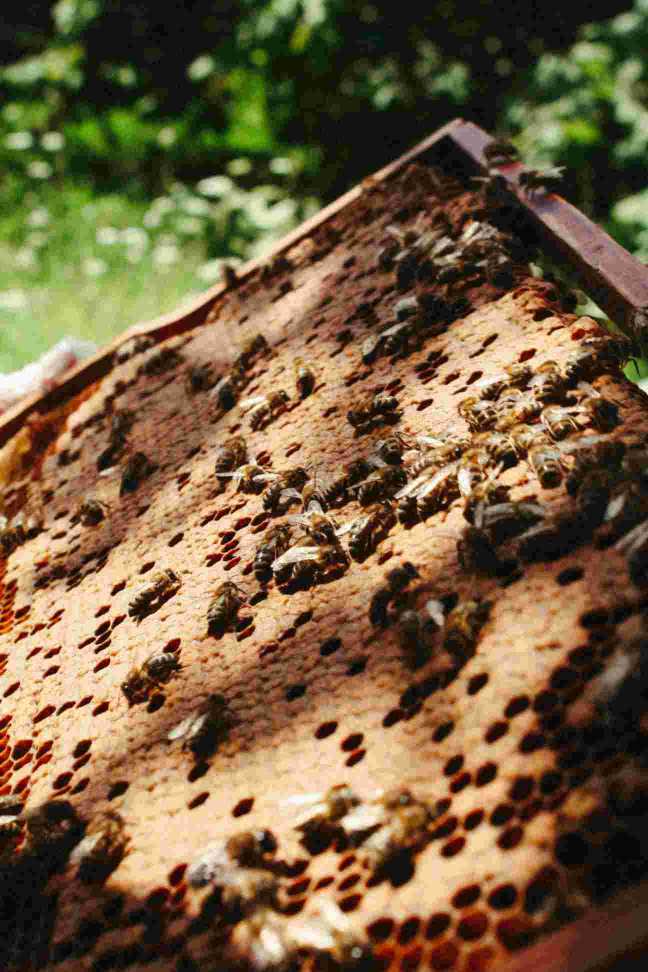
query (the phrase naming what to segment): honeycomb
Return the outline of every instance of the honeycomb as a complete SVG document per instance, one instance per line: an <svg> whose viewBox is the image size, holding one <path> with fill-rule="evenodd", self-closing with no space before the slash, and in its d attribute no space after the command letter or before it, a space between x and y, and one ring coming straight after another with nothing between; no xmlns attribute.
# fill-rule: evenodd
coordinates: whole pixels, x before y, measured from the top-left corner
<svg viewBox="0 0 648 972"><path fill-rule="evenodd" d="M25 449L4 485L0 609L0 813L0 826L0 968L76 970L373 969L494 970L518 951L644 876L645 869L645 723L641 679L646 606L641 546L623 540L648 517L644 488L648 413L643 395L622 376L623 348L591 319L574 315L568 294L528 269L533 246L514 214L443 173L415 164L374 185L266 266L226 289L201 326L151 347L134 340L107 375L53 413L33 418L5 449ZM424 510L422 486L437 473L429 454L454 438L461 445L440 467L442 484ZM484 436L497 425L510 446L506 459L484 458ZM259 566L259 551L277 523L291 539ZM253 861L233 857L231 837L251 832L258 848ZM348 553L371 500L379 523ZM245 441L246 459L222 459L236 435ZM297 466L305 472L291 482L276 478ZM343 813L332 813L333 794L348 801ZM320 498L324 540L315 528Z"/></svg>

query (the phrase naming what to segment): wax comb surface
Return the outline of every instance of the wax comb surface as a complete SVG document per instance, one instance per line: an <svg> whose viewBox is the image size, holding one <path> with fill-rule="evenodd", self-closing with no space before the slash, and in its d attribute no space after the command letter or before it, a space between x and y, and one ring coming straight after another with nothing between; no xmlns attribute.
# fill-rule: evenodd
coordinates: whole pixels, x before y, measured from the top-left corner
<svg viewBox="0 0 648 972"><path fill-rule="evenodd" d="M195 970L249 968L495 969L517 950L644 873L642 669L648 411L643 397L620 372L629 351L588 318L576 318L560 289L529 274L530 253L509 211L441 173L414 164L361 196L276 261L230 289L201 328L153 346L135 340L107 376L52 414L32 419L7 447L2 544L0 827L3 875L3 968Z"/></svg>

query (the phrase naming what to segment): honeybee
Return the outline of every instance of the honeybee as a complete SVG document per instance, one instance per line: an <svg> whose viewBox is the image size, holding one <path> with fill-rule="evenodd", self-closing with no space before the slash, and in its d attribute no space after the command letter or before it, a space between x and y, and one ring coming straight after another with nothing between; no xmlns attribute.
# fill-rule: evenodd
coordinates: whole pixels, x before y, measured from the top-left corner
<svg viewBox="0 0 648 972"><path fill-rule="evenodd" d="M234 367L238 369L247 370L254 359L261 354L269 351L269 346L265 337L261 333L256 333L249 338L242 348L234 362Z"/></svg>
<svg viewBox="0 0 648 972"><path fill-rule="evenodd" d="M181 667L176 657L171 652L157 652L148 657L140 667L134 667L121 684L121 688L130 706L144 703L149 701L153 692L160 689L166 684L180 671Z"/></svg>
<svg viewBox="0 0 648 972"><path fill-rule="evenodd" d="M500 559L486 530L474 525L467 525L457 540L457 554L459 563L464 570L492 575L496 574L500 566Z"/></svg>
<svg viewBox="0 0 648 972"><path fill-rule="evenodd" d="M566 444L563 448L563 455L573 455L573 464L566 481L566 487L569 494L575 496L586 474L600 466L615 469L619 467L624 457L626 449L625 444L620 440L612 440L602 435L582 436L572 444Z"/></svg>
<svg viewBox="0 0 648 972"><path fill-rule="evenodd" d="M528 460L538 478L541 485L544 489L554 489L562 483L564 472L561 450L551 446L541 446L532 447L528 453Z"/></svg>
<svg viewBox="0 0 648 972"><path fill-rule="evenodd" d="M187 870L187 881L191 887L198 889L211 885L221 889L221 903L227 914L236 911L248 915L258 909L276 905L278 883L275 877L265 869L242 866L231 852L229 842L209 844Z"/></svg>
<svg viewBox="0 0 648 972"><path fill-rule="evenodd" d="M648 496L638 483L634 482L625 483L614 495L610 496L608 491L608 501L605 507L602 518L603 522L597 533L596 540L597 547L606 547L619 540L623 535L648 518ZM581 491L586 488L590 476L599 476L602 472L598 470L593 470L583 478L579 487L578 496L580 501Z"/></svg>
<svg viewBox="0 0 648 972"><path fill-rule="evenodd" d="M529 425L523 423L511 426L508 433L513 441L519 456L524 457L530 449L536 446L546 445L550 444L550 440L546 433L544 428L538 425Z"/></svg>
<svg viewBox="0 0 648 972"><path fill-rule="evenodd" d="M209 394L210 399L214 401L219 409L225 412L230 411L237 403L240 391L241 381L240 376L234 370L222 376L215 384Z"/></svg>
<svg viewBox="0 0 648 972"><path fill-rule="evenodd" d="M426 804L414 798L408 789L397 789L386 793L376 803L377 813L375 819L378 824L361 843L361 854L364 862L376 874L383 874L395 860L404 856L410 856L419 851L427 844L430 838L429 826L433 819L433 814ZM354 817L361 821L362 809L355 814L351 813L348 825L350 829L354 825Z"/></svg>
<svg viewBox="0 0 648 972"><path fill-rule="evenodd" d="M316 473L311 478L304 486L301 492L302 506L303 513L308 513L312 508L318 512L324 512L328 509L330 500L330 486L323 485Z"/></svg>
<svg viewBox="0 0 648 972"><path fill-rule="evenodd" d="M141 368L142 373L148 376L158 376L169 370L178 366L184 359L177 349L167 346L161 348L146 361Z"/></svg>
<svg viewBox="0 0 648 972"><path fill-rule="evenodd" d="M218 587L212 600L209 605L207 613L208 635L219 637L235 626L240 608L246 603L246 595L237 585L230 581L226 581Z"/></svg>
<svg viewBox="0 0 648 972"><path fill-rule="evenodd" d="M87 527L98 525L105 517L107 509L105 504L96 500L90 499L84 501L79 508L78 515L83 525Z"/></svg>
<svg viewBox="0 0 648 972"><path fill-rule="evenodd" d="M360 349L361 359L364 364L372 364L378 356L382 344L384 340L382 333L368 335L363 341Z"/></svg>
<svg viewBox="0 0 648 972"><path fill-rule="evenodd" d="M396 516L391 505L387 503L382 503L370 508L365 515L353 521L350 527L348 546L350 556L354 561L362 562L373 553L382 541L388 536L389 532L396 522Z"/></svg>
<svg viewBox="0 0 648 972"><path fill-rule="evenodd" d="M505 389L513 387L518 388L523 388L527 385L533 373L529 365L516 363L506 367L502 373L486 377L475 383L473 387L479 394L480 399L496 400Z"/></svg>
<svg viewBox="0 0 648 972"><path fill-rule="evenodd" d="M503 469L515 466L519 458L519 452L513 435L495 431L476 434L474 441L474 445L477 450L484 450L498 467Z"/></svg>
<svg viewBox="0 0 648 972"><path fill-rule="evenodd" d="M311 546L292 546L273 563L273 572L277 583L284 584L290 581L309 584L314 582L331 570L347 566L349 560L340 544L336 542L335 544L319 544Z"/></svg>
<svg viewBox="0 0 648 972"><path fill-rule="evenodd" d="M494 426L496 431L505 432L509 431L514 427L521 424L525 424L536 419L542 411L543 403L533 395L530 391L524 392L518 389L511 389L506 395L501 397L497 403L497 418Z"/></svg>
<svg viewBox="0 0 648 972"><path fill-rule="evenodd" d="M281 389L266 396L257 396L246 400L240 404L244 410L250 410L250 427L254 432L266 427L286 410L290 400L289 395Z"/></svg>
<svg viewBox="0 0 648 972"><path fill-rule="evenodd" d="M626 557L629 573L634 584L638 586L644 585L648 579L648 522L644 521L631 530L617 542L616 549Z"/></svg>
<svg viewBox="0 0 648 972"><path fill-rule="evenodd" d="M616 403L600 395L592 386L581 382L578 387L580 394L579 400L580 404L580 410L584 413L591 424L600 432L611 432L619 423L619 408Z"/></svg>
<svg viewBox="0 0 648 972"><path fill-rule="evenodd" d="M341 832L340 821L354 808L360 805L360 800L347 784L340 784L323 793L300 795L289 798L286 802L291 806L301 808L301 812L294 825L297 830L303 834L306 841L319 838L332 838Z"/></svg>
<svg viewBox="0 0 648 972"><path fill-rule="evenodd" d="M221 742L225 741L234 725L235 721L224 696L216 692L208 696L204 704L197 713L191 715L168 732L167 739L171 742L179 739L183 740L183 749L191 751L194 757L198 760L205 759L212 755Z"/></svg>
<svg viewBox="0 0 648 972"><path fill-rule="evenodd" d="M236 969L241 967L253 969L257 972L296 972L301 960L297 956L292 934L293 923L287 924L267 903L262 897L257 907L247 909L247 916L242 920L237 920L231 933L225 953L226 967Z"/></svg>
<svg viewBox="0 0 648 972"><path fill-rule="evenodd" d="M136 416L129 410L119 410L114 413L111 421L110 436L110 443L118 447L124 445L131 430Z"/></svg>
<svg viewBox="0 0 648 972"><path fill-rule="evenodd" d="M467 434L442 439L426 435L420 435L416 437L416 446L421 452L420 457L413 462L409 470L412 476L416 477L425 470L434 467L440 468L446 466L454 460L461 458L463 454L473 443L473 435Z"/></svg>
<svg viewBox="0 0 648 972"><path fill-rule="evenodd" d="M404 436L398 433L394 433L384 438L374 442L373 455L389 465L400 465L403 460L403 454L409 446Z"/></svg>
<svg viewBox="0 0 648 972"><path fill-rule="evenodd" d="M537 191L552 192L561 188L563 174L565 170L561 165L560 167L552 167L544 171L540 171L535 169L527 169L520 173L518 180L518 184L526 193L531 194Z"/></svg>
<svg viewBox="0 0 648 972"><path fill-rule="evenodd" d="M409 667L415 669L420 667L429 660L431 651L431 636L435 634L439 627L438 620L427 608L423 611L418 611L412 608L407 608L398 614L398 632L401 649L405 660ZM430 605L434 605L437 611L441 602L429 601ZM441 608L441 617L443 613Z"/></svg>
<svg viewBox="0 0 648 972"><path fill-rule="evenodd" d="M437 471L431 470L432 475L423 474L409 483L394 495L398 501L397 514L399 521L406 524L425 519L445 508L460 494L457 479L458 463L451 463Z"/></svg>
<svg viewBox="0 0 648 972"><path fill-rule="evenodd" d="M528 383L529 390L538 401L545 402L563 399L566 388L564 377L556 361L546 361L538 367Z"/></svg>
<svg viewBox="0 0 648 972"><path fill-rule="evenodd" d="M71 803L67 800L53 799L40 804L25 814L26 830L26 849L40 860L49 862L66 860L73 847L79 842L83 833L83 824Z"/></svg>
<svg viewBox="0 0 648 972"><path fill-rule="evenodd" d="M233 288L237 286L239 278L235 266L225 261L221 264L221 276L222 282L226 288Z"/></svg>
<svg viewBox="0 0 648 972"><path fill-rule="evenodd" d="M496 482L496 474L492 473L486 478L475 484L465 499L463 510L464 518L470 523L479 522L483 510L497 504L505 503L509 500L510 487Z"/></svg>
<svg viewBox="0 0 648 972"><path fill-rule="evenodd" d="M192 394L207 391L212 388L215 382L213 377L211 365L207 364L193 366L188 373L186 382L188 391Z"/></svg>
<svg viewBox="0 0 648 972"><path fill-rule="evenodd" d="M167 568L156 573L150 582L141 587L129 603L128 612L130 617L140 620L175 594L181 588L181 581L174 571Z"/></svg>
<svg viewBox="0 0 648 972"><path fill-rule="evenodd" d="M579 513L565 513L544 520L521 535L517 542L517 555L524 562L552 561L566 555L571 550L582 543L586 538L587 527Z"/></svg>
<svg viewBox="0 0 648 972"><path fill-rule="evenodd" d="M477 484L482 481L490 464L491 457L484 449L474 448L464 453L457 465L457 484L460 494L465 498L470 496Z"/></svg>
<svg viewBox="0 0 648 972"><path fill-rule="evenodd" d="M337 502L348 500L349 489L368 477L376 466L375 462L369 458L358 458L345 466L341 475L327 486L324 493L327 505L332 505Z"/></svg>
<svg viewBox="0 0 648 972"><path fill-rule="evenodd" d="M339 546L339 536L342 535L335 522L315 501L311 501L307 511L299 515L289 518L290 522L303 528L304 532L315 544Z"/></svg>
<svg viewBox="0 0 648 972"><path fill-rule="evenodd" d="M540 417L543 426L553 440L563 440L580 429L575 417L576 411L572 408L568 408L556 405L549 405L543 409Z"/></svg>
<svg viewBox="0 0 648 972"><path fill-rule="evenodd" d="M342 972L376 972L379 966L375 959L371 946L360 939L355 928L350 920L333 900L326 898L320 901L318 911L315 915L293 919L288 927L288 937L293 950L282 954L282 968L287 969L294 960L296 968L299 960L294 952L308 951L315 954L315 968L328 968L332 966Z"/></svg>
<svg viewBox="0 0 648 972"><path fill-rule="evenodd" d="M122 474L120 488L120 495L136 491L139 487L143 479L149 477L157 468L148 458L143 452L135 452L128 459L123 469Z"/></svg>
<svg viewBox="0 0 648 972"><path fill-rule="evenodd" d="M256 578L261 582L269 580L272 575L272 564L289 548L292 532L290 525L285 523L281 523L269 527L266 531L256 553L253 567Z"/></svg>
<svg viewBox="0 0 648 972"><path fill-rule="evenodd" d="M25 529L23 520L19 515L10 522L4 516L0 518L0 550L3 556L7 558L20 546L26 542L27 538L27 533Z"/></svg>
<svg viewBox="0 0 648 972"><path fill-rule="evenodd" d="M18 815L5 815L0 818L0 866L10 865L15 859L16 850L23 836L23 823Z"/></svg>
<svg viewBox="0 0 648 972"><path fill-rule="evenodd" d="M486 531L493 544L499 545L522 533L530 527L545 517L545 509L539 504L526 501L518 501L495 504L481 509L475 522L476 526Z"/></svg>
<svg viewBox="0 0 648 972"><path fill-rule="evenodd" d="M153 338L146 335L138 335L123 342L119 347L115 353L115 359L117 364L123 364L135 355L140 354L148 350L154 346L155 342Z"/></svg>
<svg viewBox="0 0 648 972"><path fill-rule="evenodd" d="M97 470L101 472L115 465L123 452L124 448L124 443L118 442L110 442L108 446L97 456Z"/></svg>
<svg viewBox="0 0 648 972"><path fill-rule="evenodd" d="M274 475L278 478L267 489L263 497L263 508L271 513L284 512L293 500L301 501L300 493L309 478L308 472L302 467L295 467Z"/></svg>
<svg viewBox="0 0 648 972"><path fill-rule="evenodd" d="M2 818L9 817L18 817L24 812L24 800L20 795L14 794L7 794L0 797L0 827L2 824Z"/></svg>
<svg viewBox="0 0 648 972"><path fill-rule="evenodd" d="M418 329L416 321L404 320L391 326L380 333L380 344L377 351L388 355L408 354L411 349L409 342L410 338L415 337Z"/></svg>
<svg viewBox="0 0 648 972"><path fill-rule="evenodd" d="M360 505L366 506L377 501L387 499L396 494L407 482L407 473L399 466L384 466L372 472L366 479L351 490L355 495Z"/></svg>
<svg viewBox="0 0 648 972"><path fill-rule="evenodd" d="M474 655L478 638L482 628L490 616L491 602L485 601L468 600L460 603L447 615L443 636L443 647L460 665L465 663Z"/></svg>
<svg viewBox="0 0 648 972"><path fill-rule="evenodd" d="M484 157L488 163L494 165L509 164L516 161L519 157L518 149L508 140L504 138L494 138L483 150Z"/></svg>
<svg viewBox="0 0 648 972"><path fill-rule="evenodd" d="M347 418L350 425L358 431L366 431L378 421L396 422L400 417L398 409L398 400L393 396L380 392L376 392L358 408L347 411Z"/></svg>
<svg viewBox="0 0 648 972"><path fill-rule="evenodd" d="M283 273L289 272L293 267L291 260L284 254L279 254L262 265L260 273L261 279L265 282L269 280L274 276Z"/></svg>
<svg viewBox="0 0 648 972"><path fill-rule="evenodd" d="M418 571L411 562L404 562L401 566L394 568L387 572L385 579L386 583L377 590L372 596L369 611L369 618L372 625L379 626L385 626L387 622L387 610L390 604L399 594L403 593L412 581L420 576Z"/></svg>
<svg viewBox="0 0 648 972"><path fill-rule="evenodd" d="M473 396L462 400L459 404L458 409L460 415L466 422L471 431L476 432L480 432L493 427L497 421L498 415L497 407L490 401L477 398Z"/></svg>
<svg viewBox="0 0 648 972"><path fill-rule="evenodd" d="M92 818L86 829L84 837L74 850L70 858L70 862L78 865L78 877L81 882L87 884L103 884L114 870L119 866L128 848L129 840L122 817L116 811L107 811Z"/></svg>
<svg viewBox="0 0 648 972"><path fill-rule="evenodd" d="M505 203L511 199L511 194L507 180L501 173L489 171L488 175L484 176L474 177L471 180L481 192L487 204L501 204Z"/></svg>
<svg viewBox="0 0 648 972"><path fill-rule="evenodd" d="M578 508L588 526L592 529L596 529L602 524L611 501L612 491L616 483L617 478L612 470L602 469L589 471L582 481L577 492L577 502ZM597 534L596 541L599 546L606 531L605 528ZM607 528L608 536L613 536L615 528L611 526ZM630 512L634 505L631 501L626 512ZM620 521L616 525L622 525ZM628 529L633 525L629 524Z"/></svg>
<svg viewBox="0 0 648 972"><path fill-rule="evenodd" d="M568 384L575 384L580 381L591 381L603 372L611 368L620 366L626 361L634 356L636 352L631 341L623 338L601 337L588 338L578 350L570 354L563 365L563 374Z"/></svg>
<svg viewBox="0 0 648 972"><path fill-rule="evenodd" d="M244 438L240 436L235 436L225 441L216 451L215 472L218 477L224 473L228 473L242 465L247 461L247 446Z"/></svg>
<svg viewBox="0 0 648 972"><path fill-rule="evenodd" d="M298 396L302 400L311 395L314 389L316 381L315 373L310 366L301 359L297 358L294 363L295 371L295 379Z"/></svg>
<svg viewBox="0 0 648 972"><path fill-rule="evenodd" d="M269 829L239 832L224 841L211 844L190 867L187 872L187 881L194 889L217 883L223 872L234 867L266 869L272 869L274 863L273 859L278 848L278 843L275 836Z"/></svg>

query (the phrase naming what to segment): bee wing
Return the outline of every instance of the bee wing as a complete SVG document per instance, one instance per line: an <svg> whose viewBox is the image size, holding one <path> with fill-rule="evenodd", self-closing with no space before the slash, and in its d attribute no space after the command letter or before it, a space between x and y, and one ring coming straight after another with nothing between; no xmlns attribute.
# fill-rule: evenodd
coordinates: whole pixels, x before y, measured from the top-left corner
<svg viewBox="0 0 648 972"><path fill-rule="evenodd" d="M340 538L346 535L361 524L365 524L369 517L361 517L350 521L336 530L336 536Z"/></svg>
<svg viewBox="0 0 648 972"><path fill-rule="evenodd" d="M279 473L266 472L264 473L255 474L253 477L256 482L265 483L269 483L276 482L279 478Z"/></svg>
<svg viewBox="0 0 648 972"><path fill-rule="evenodd" d="M416 436L415 441L418 447L428 450L442 447L446 444L442 439L432 436L423 434Z"/></svg>
<svg viewBox="0 0 648 972"><path fill-rule="evenodd" d="M445 612L443 604L440 600L432 599L425 603L425 609L430 617L439 628L443 627L445 620Z"/></svg>
<svg viewBox="0 0 648 972"><path fill-rule="evenodd" d="M362 804L354 808L342 818L341 823L347 835L368 830L381 825L385 820L385 810L379 803L373 804Z"/></svg>
<svg viewBox="0 0 648 972"><path fill-rule="evenodd" d="M402 230L398 227L392 224L390 224L385 228L385 232L388 234L400 244L402 244L404 240L404 234Z"/></svg>
<svg viewBox="0 0 648 972"><path fill-rule="evenodd" d="M379 335L382 340L389 337L400 332L404 328L409 326L409 322L405 321L398 323L383 331Z"/></svg>
<svg viewBox="0 0 648 972"><path fill-rule="evenodd" d="M396 492L395 499L399 499L413 495L416 495L420 488L428 481L428 477L421 475L413 480Z"/></svg>
<svg viewBox="0 0 648 972"><path fill-rule="evenodd" d="M254 396L244 399L239 402L240 407L245 411L248 411L256 406L267 402L267 397L262 395L260 396Z"/></svg>
<svg viewBox="0 0 648 972"><path fill-rule="evenodd" d="M435 491L444 480L450 478L456 471L457 464L454 463L443 468L437 472L431 477L425 481L423 487L416 492L416 496L424 497Z"/></svg>
<svg viewBox="0 0 648 972"><path fill-rule="evenodd" d="M294 919L290 924L290 935L295 948L308 948L322 952L331 951L335 946L336 942L332 931L320 917Z"/></svg>
<svg viewBox="0 0 648 972"><path fill-rule="evenodd" d="M280 498L281 501L285 501L289 499L293 499L297 501L301 501L301 494L294 488L290 487L285 489L281 491Z"/></svg>
<svg viewBox="0 0 648 972"><path fill-rule="evenodd" d="M277 570L285 566L305 560L317 560L321 549L317 546L296 546L291 548L274 561L273 566L273 570Z"/></svg>
<svg viewBox="0 0 648 972"><path fill-rule="evenodd" d="M644 521L626 534L615 544L615 549L624 554L630 554L634 548L642 544L648 536L648 521Z"/></svg>
<svg viewBox="0 0 648 972"><path fill-rule="evenodd" d="M170 730L167 735L167 741L173 741L184 738L188 734L195 724L198 717L194 715L190 715Z"/></svg>
<svg viewBox="0 0 648 972"><path fill-rule="evenodd" d="M227 866L229 860L224 847L222 843L214 843L208 845L199 856L189 867L187 871L187 880L190 886L196 888L204 887L215 879L219 872Z"/></svg>
<svg viewBox="0 0 648 972"><path fill-rule="evenodd" d="M352 933L352 926L351 921L332 898L323 898L320 903L319 908L319 914L321 919L330 930L347 934Z"/></svg>

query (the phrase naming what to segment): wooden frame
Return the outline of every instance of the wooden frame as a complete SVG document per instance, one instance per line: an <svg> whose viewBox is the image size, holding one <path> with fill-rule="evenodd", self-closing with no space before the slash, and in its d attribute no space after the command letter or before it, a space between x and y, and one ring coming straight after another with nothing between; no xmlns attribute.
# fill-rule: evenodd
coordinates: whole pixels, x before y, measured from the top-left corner
<svg viewBox="0 0 648 972"><path fill-rule="evenodd" d="M518 177L524 166L518 162L498 167L549 255L568 264L585 290L619 326L631 334L648 325L648 268L640 263L583 214L555 193L525 194L518 186ZM582 918L513 957L507 964L507 972L604 972L621 956L625 972L641 968L632 959L648 949L648 883L621 893L603 909L592 909ZM33 413L47 413L110 372L117 348L137 335L148 335L158 342L200 326L229 288L224 284L217 284L183 309L129 329L101 352L72 371L48 393L25 400L0 418L0 446L7 442ZM459 166L465 171L487 171L484 149L493 139L477 126L457 118L371 177L371 183L386 181L411 161ZM281 240L270 256L277 255L299 242L361 196L365 186L359 184ZM237 282L242 282L266 262L266 258L246 263L237 273Z"/></svg>

